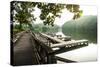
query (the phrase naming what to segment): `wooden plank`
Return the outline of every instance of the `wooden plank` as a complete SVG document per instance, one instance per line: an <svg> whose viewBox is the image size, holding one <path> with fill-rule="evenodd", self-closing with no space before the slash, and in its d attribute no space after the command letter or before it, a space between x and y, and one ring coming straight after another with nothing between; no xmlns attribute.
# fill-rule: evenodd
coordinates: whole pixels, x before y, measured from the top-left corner
<svg viewBox="0 0 100 67"><path fill-rule="evenodd" d="M59 39L65 41L70 41L71 39L71 37L69 36L65 36L67 37L56 37Z"/></svg>
<svg viewBox="0 0 100 67"><path fill-rule="evenodd" d="M50 39L59 43L66 42L57 38L52 37L43 33L41 33L42 35Z"/></svg>
<svg viewBox="0 0 100 67"><path fill-rule="evenodd" d="M67 41L67 42L62 42L63 43L53 44L51 47L53 48L57 48L57 47L64 47L64 46L69 46L70 47L70 46L75 46L73 45L74 43L75 45L83 45L79 43L87 43L88 44L88 40L76 40L76 41ZM72 44L72 45L71 45Z"/></svg>
<svg viewBox="0 0 100 67"><path fill-rule="evenodd" d="M27 33L23 34L23 36L18 40L20 41L16 41L18 42L13 44L17 46L13 46L13 57L12 55L13 59L12 57L13 61L13 65L16 66L22 65L26 65L39 64L38 57L39 57L36 50L35 46L36 44L34 40L33 40L31 35L28 33Z"/></svg>

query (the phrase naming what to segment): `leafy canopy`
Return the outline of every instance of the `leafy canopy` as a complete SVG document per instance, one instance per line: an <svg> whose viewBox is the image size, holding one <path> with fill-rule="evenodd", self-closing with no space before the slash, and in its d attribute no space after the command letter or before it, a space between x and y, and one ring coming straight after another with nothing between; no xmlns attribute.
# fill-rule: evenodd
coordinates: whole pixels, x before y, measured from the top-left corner
<svg viewBox="0 0 100 67"><path fill-rule="evenodd" d="M42 21L43 21L44 25L52 25L53 27L54 23L56 17L60 17L61 15L61 10L65 8L71 12L74 13L73 19L76 19L80 17L82 13L82 10L79 10L79 5L71 4L63 4L51 3L47 3L43 2L45 3L41 2L25 2L17 1L13 1L11 7L11 13L13 16L13 20L18 21L18 23L23 24L23 23L26 24L32 24L30 23L34 20L35 22L36 19L33 14L30 14L34 11L34 7L38 6L37 7L41 10L41 12L40 16L39 16Z"/></svg>

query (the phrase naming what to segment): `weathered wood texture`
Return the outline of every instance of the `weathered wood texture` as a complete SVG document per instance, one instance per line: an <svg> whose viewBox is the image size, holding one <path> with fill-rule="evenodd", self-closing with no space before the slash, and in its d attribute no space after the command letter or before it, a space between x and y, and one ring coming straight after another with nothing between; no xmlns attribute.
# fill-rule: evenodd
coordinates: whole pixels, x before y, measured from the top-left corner
<svg viewBox="0 0 100 67"><path fill-rule="evenodd" d="M29 33L25 33L25 34L24 33L22 37L20 37L19 41L15 43L14 45L17 45L13 47L13 53L14 54L12 59L13 59L13 65L18 66L18 65L31 65L31 64L39 64L38 60L37 59L36 51L35 48L32 46L36 44L35 41L33 43L31 39L32 37L31 36ZM32 44L34 44L32 45Z"/></svg>
<svg viewBox="0 0 100 67"><path fill-rule="evenodd" d="M42 35L48 38L53 41L58 42L59 43L64 42L66 41L63 41L57 38L52 37L43 33L41 33Z"/></svg>
<svg viewBox="0 0 100 67"><path fill-rule="evenodd" d="M35 37L31 34L33 37L33 38L37 44L36 46L35 44L35 48L36 48L41 59L40 62L42 64L50 64L57 63L56 59L54 54L50 55L52 54L49 54L53 52L52 48L45 44L43 41L37 39L39 38ZM34 34L34 33L33 32L33 34Z"/></svg>
<svg viewBox="0 0 100 67"><path fill-rule="evenodd" d="M54 48L61 47L65 47L63 46L69 47L81 45L86 45L84 44L88 45L88 40L76 40L74 41L68 41L56 44L54 44L50 47Z"/></svg>

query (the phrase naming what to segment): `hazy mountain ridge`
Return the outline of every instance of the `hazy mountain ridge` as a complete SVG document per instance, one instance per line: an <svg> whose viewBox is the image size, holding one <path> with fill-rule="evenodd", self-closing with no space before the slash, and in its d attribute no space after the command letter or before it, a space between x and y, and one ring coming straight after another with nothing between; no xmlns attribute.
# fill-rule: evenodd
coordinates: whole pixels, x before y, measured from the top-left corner
<svg viewBox="0 0 100 67"><path fill-rule="evenodd" d="M80 18L76 20L71 20L65 23L62 27L62 31L65 35L69 35L73 37L71 38L78 39L92 39L89 41L95 41L96 43L97 37L97 16L89 15L87 16L83 16Z"/></svg>

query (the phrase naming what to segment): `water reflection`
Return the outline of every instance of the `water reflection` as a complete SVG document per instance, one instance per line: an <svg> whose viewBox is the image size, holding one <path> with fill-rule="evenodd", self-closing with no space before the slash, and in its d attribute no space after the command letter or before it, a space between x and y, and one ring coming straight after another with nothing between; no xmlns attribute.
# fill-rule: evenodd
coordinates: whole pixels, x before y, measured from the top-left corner
<svg viewBox="0 0 100 67"><path fill-rule="evenodd" d="M85 47L84 47L74 50L68 52L60 53L62 54L57 54L57 56L71 60L79 62L90 61L96 61L97 59L97 44L95 43L89 43L89 45ZM66 36L61 32L56 33L59 34L63 36ZM65 63L63 62L57 61L57 63Z"/></svg>
<svg viewBox="0 0 100 67"><path fill-rule="evenodd" d="M89 45L89 46L84 47L74 50L68 52L60 53L62 54L57 54L57 56L61 57L75 61L81 62L88 61L96 61L97 59L97 45L92 43L90 44ZM63 62L59 62L57 63L61 63Z"/></svg>

